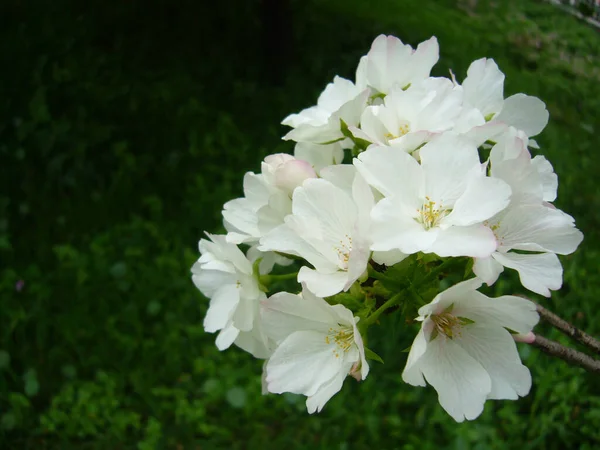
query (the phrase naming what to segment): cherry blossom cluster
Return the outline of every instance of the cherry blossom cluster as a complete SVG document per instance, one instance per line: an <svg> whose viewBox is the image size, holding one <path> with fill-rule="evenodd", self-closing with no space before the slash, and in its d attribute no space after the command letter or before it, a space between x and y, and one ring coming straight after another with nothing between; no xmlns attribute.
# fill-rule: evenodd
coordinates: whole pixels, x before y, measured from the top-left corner
<svg viewBox="0 0 600 450"><path fill-rule="evenodd" d="M558 178L544 155L531 156L530 148L540 149L533 139L548 123L548 112L542 100L521 93L503 98L504 75L491 58L473 61L462 84L451 78L429 76L440 54L435 36L414 49L394 37L381 35L359 61L354 82L337 75L318 97L317 104L285 118L283 124L292 128L283 138L295 142L294 154L273 154L263 160L260 173L247 172L243 181L244 196L225 203L222 214L226 233L200 240L200 259L192 266L193 282L210 301L204 324L206 332L217 332L216 345L222 351L233 344L264 361L263 386L265 392L303 394L309 414L319 410L339 391L348 375L363 381L369 373L369 361L381 359L367 344L369 327L385 324L388 313L405 314L406 333L415 337L401 378L413 386L432 385L442 406L457 422L478 417L487 399L515 399L530 392L531 372L521 363L514 340L528 340L539 318L533 302L510 294L493 299L478 291L484 283L492 286L506 268L517 272L523 287L545 297L562 286L562 266L557 256L573 253L583 238L572 217L552 205L557 193ZM441 280L450 288L440 291Z"/></svg>

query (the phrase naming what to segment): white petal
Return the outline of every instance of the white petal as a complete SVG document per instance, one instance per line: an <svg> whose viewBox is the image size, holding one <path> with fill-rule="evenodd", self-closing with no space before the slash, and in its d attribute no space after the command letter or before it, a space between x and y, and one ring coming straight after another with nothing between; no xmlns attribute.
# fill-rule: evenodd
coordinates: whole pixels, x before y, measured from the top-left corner
<svg viewBox="0 0 600 450"><path fill-rule="evenodd" d="M269 196L272 192L273 187L269 185L262 174L255 174L251 172L247 172L245 175L243 180L244 192L245 197L249 204L256 209L267 203Z"/></svg>
<svg viewBox="0 0 600 450"><path fill-rule="evenodd" d="M326 123L329 116L330 112L318 106L312 106L301 111L300 113L288 115L281 123L284 125L296 128L304 124L316 126L322 125Z"/></svg>
<svg viewBox="0 0 600 450"><path fill-rule="evenodd" d="M317 102L320 107L332 113L338 110L349 101L355 98L360 91L354 84L353 82L336 75L334 78L333 82L329 83L319 97Z"/></svg>
<svg viewBox="0 0 600 450"><path fill-rule="evenodd" d="M227 241L237 244L258 238L260 235L258 228L256 211L247 199L243 198L239 198L230 201L225 204L222 213L225 223L225 227L229 232L227 236ZM241 241L237 236L242 236Z"/></svg>
<svg viewBox="0 0 600 450"><path fill-rule="evenodd" d="M492 256L500 263L504 266L518 271L521 283L526 288L543 296L550 297L550 290L558 290L562 285L562 266L556 255L552 253L532 254L518 254L510 252L508 253L494 253Z"/></svg>
<svg viewBox="0 0 600 450"><path fill-rule="evenodd" d="M485 177L481 176L471 180L462 196L455 203L452 211L447 217L443 219L443 223L454 225L466 226L483 222L502 210L509 204L511 192L510 186L500 179Z"/></svg>
<svg viewBox="0 0 600 450"><path fill-rule="evenodd" d="M482 125L474 127L462 135L466 137L466 138L476 146L478 147L485 143L486 141L490 140L494 140L495 137L506 131L507 127L506 124L494 121L492 121Z"/></svg>
<svg viewBox="0 0 600 450"><path fill-rule="evenodd" d="M421 251L428 250L435 241L440 231L437 227L427 230L412 217L408 215L408 207L397 202L395 198L385 198L378 203L373 209L372 214L373 223L372 230L372 244L371 249L375 251L380 251L399 250L404 253L411 254Z"/></svg>
<svg viewBox="0 0 600 450"><path fill-rule="evenodd" d="M537 155L531 160L531 164L538 172L541 178L543 189L543 201L551 202L555 200L557 195L558 181L558 177L554 172L551 164L543 155Z"/></svg>
<svg viewBox="0 0 600 450"><path fill-rule="evenodd" d="M332 183L332 184L348 193L352 193L352 184L356 175L356 168L350 164L340 164L327 167L322 170L320 176L324 179Z"/></svg>
<svg viewBox="0 0 600 450"><path fill-rule="evenodd" d="M472 62L467 72L467 76L463 82L462 86L464 90L465 101L479 109L484 117L492 113L497 113L502 108L503 102L503 88L505 76L499 69L497 65L493 59L483 58Z"/></svg>
<svg viewBox="0 0 600 450"><path fill-rule="evenodd" d="M446 207L451 207L465 190L471 176L481 172L479 157L476 147L465 137L449 134L444 134L433 140L420 149L420 155L425 181L425 193L434 201Z"/></svg>
<svg viewBox="0 0 600 450"><path fill-rule="evenodd" d="M341 131L341 124L338 119L332 120L334 118L330 118L325 125L315 126L308 124L302 124L289 132L282 138L285 140L293 140L297 142L309 142L317 144L323 144L336 141L344 138L343 134Z"/></svg>
<svg viewBox="0 0 600 450"><path fill-rule="evenodd" d="M217 258L232 262L238 271L248 275L252 275L252 266L241 250L235 245L227 242L225 235L217 235L206 233L209 238L214 242Z"/></svg>
<svg viewBox="0 0 600 450"><path fill-rule="evenodd" d="M395 85L403 87L411 83L428 77L433 66L439 58L439 46L435 37L423 42L414 50L408 45L402 43L397 37L380 35L374 41L368 54L367 71L367 77L368 83L380 92L387 93Z"/></svg>
<svg viewBox="0 0 600 450"><path fill-rule="evenodd" d="M426 387L426 383L418 364L420 359L425 353L427 349L427 344L424 333L423 328L426 324L424 323L413 342L408 357L407 362L402 374L403 381L414 386Z"/></svg>
<svg viewBox="0 0 600 450"><path fill-rule="evenodd" d="M218 335L216 339L216 345L219 350L222 351L230 347L237 337L239 332L231 323L229 325L222 329Z"/></svg>
<svg viewBox="0 0 600 450"><path fill-rule="evenodd" d="M304 182L303 186L295 190L293 196L293 211L294 215L318 218L324 228L332 233L343 235L346 233L350 234L356 221L357 215L357 209L351 197L345 192L328 181L321 179L309 179Z"/></svg>
<svg viewBox="0 0 600 450"><path fill-rule="evenodd" d="M509 209L499 222L499 227L496 232L500 237L503 247L507 249L515 249L531 251L548 251L560 254L569 254L574 252L583 239L582 233L574 227L573 218L559 210L546 207L542 205L519 205Z"/></svg>
<svg viewBox="0 0 600 450"><path fill-rule="evenodd" d="M258 248L261 251L274 251L302 257L317 267L325 267L331 268L336 267L308 242L297 234L288 224L292 224L295 228L298 225L299 219L292 216L287 216L287 223L274 229L261 238ZM306 225L301 227L307 229ZM313 220L313 223L317 222Z"/></svg>
<svg viewBox="0 0 600 450"><path fill-rule="evenodd" d="M470 293L459 296L454 295L450 298L454 305L452 312L455 316L468 318L478 323L494 326L504 327L522 334L528 333L538 323L539 319L535 304L528 300L520 297L512 296L503 296L496 298L490 298L477 291L471 291Z"/></svg>
<svg viewBox="0 0 600 450"><path fill-rule="evenodd" d="M300 142L296 144L294 151L294 156L299 159L309 162L318 174L323 168L332 165L336 165L342 162L344 156L344 152L339 142L327 145L323 145L304 142Z"/></svg>
<svg viewBox="0 0 600 450"><path fill-rule="evenodd" d="M307 398L306 403L307 409L309 414L317 413L321 411L326 403L338 392L341 390L344 381L353 364L352 362L346 362L338 373L327 382L321 385L319 389L311 396Z"/></svg>
<svg viewBox="0 0 600 450"><path fill-rule="evenodd" d="M215 292L215 295L211 298L210 305L203 323L205 331L212 332L222 329L228 324L240 301L240 293L239 288L234 284L223 286Z"/></svg>
<svg viewBox="0 0 600 450"><path fill-rule="evenodd" d="M264 333L261 326L256 326L250 331L244 332L240 332L234 342L234 344L243 350L251 354L256 358L261 359L265 359L271 356L273 350L272 348L273 344Z"/></svg>
<svg viewBox="0 0 600 450"><path fill-rule="evenodd" d="M322 273L310 268L303 266L298 273L298 282L302 283L306 283L307 288L318 297L326 297L334 295L345 289L348 279L348 273L344 271L338 271L331 273Z"/></svg>
<svg viewBox="0 0 600 450"><path fill-rule="evenodd" d="M355 138L366 140L364 141L380 144L385 144L387 141L386 135L390 132L379 116L379 112L383 106L381 104L376 106L369 106L362 113L360 121L360 128L354 127L349 128Z"/></svg>
<svg viewBox="0 0 600 450"><path fill-rule="evenodd" d="M372 253L372 258L376 263L391 266L405 259L408 255L396 249L386 251L376 251Z"/></svg>
<svg viewBox="0 0 600 450"><path fill-rule="evenodd" d="M258 313L258 304L259 300L258 297L252 297L248 298L242 291L238 305L232 317L233 325L241 331L250 331L252 328L254 323L254 319Z"/></svg>
<svg viewBox="0 0 600 450"><path fill-rule="evenodd" d="M497 280L500 274L503 272L504 268L503 266L490 256L490 257L479 258L475 258L473 267L473 271L476 276L481 279L489 286L493 285Z"/></svg>
<svg viewBox="0 0 600 450"><path fill-rule="evenodd" d="M360 93L353 99L342 105L338 111L333 114L329 121L329 126L340 130L339 134L343 136L341 129L341 121L343 121L348 127L355 126L359 124L362 113L366 107L371 91L370 89L366 89ZM328 142L334 140L332 139L325 141L319 141L322 142Z"/></svg>
<svg viewBox="0 0 600 450"><path fill-rule="evenodd" d="M452 256L456 257L461 256L468 256L482 258L489 256L496 250L497 244L496 239L492 231L488 228L482 225L473 225L465 227L454 226L444 230L440 230L437 238L427 250L427 252L432 252L443 257Z"/></svg>
<svg viewBox="0 0 600 450"><path fill-rule="evenodd" d="M325 340L326 335L313 331L297 331L288 336L277 348L267 363L267 380L269 392L276 393L288 392L310 396L315 394L322 385L326 383L343 370L344 358L335 357L333 350L336 344L328 344Z"/></svg>
<svg viewBox="0 0 600 450"><path fill-rule="evenodd" d="M192 269L192 279L197 288L202 292L202 294L209 298L213 297L216 291L223 286L228 284L231 285L235 285L237 278L235 273L218 270L209 270L203 269L201 264L195 263Z"/></svg>
<svg viewBox="0 0 600 450"><path fill-rule="evenodd" d="M258 227L259 232L257 237L262 237L275 228L283 224L286 216L292 212L292 202L289 196L284 191L278 191L270 196L268 204L262 207L257 211Z"/></svg>
<svg viewBox="0 0 600 450"><path fill-rule="evenodd" d="M505 123L525 132L528 137L535 136L541 132L548 123L549 115L544 102L537 98L520 93L512 96L506 99L500 113L494 119Z"/></svg>
<svg viewBox="0 0 600 450"><path fill-rule="evenodd" d="M529 370L521 363L515 342L508 331L499 326L493 326L475 323L463 327L455 342L468 352L487 372L491 379L491 391L488 396L489 399L504 399L515 400L528 394L531 387L531 376Z"/></svg>
<svg viewBox="0 0 600 450"><path fill-rule="evenodd" d="M383 146L370 146L368 150L360 154L359 157L354 159L353 163L359 172L370 185L374 187L386 196L397 195L402 195L407 198L414 198L415 205L418 205L418 199L423 197L421 193L423 181L422 174L422 170L419 164L413 157L406 153L397 149Z"/></svg>
<svg viewBox="0 0 600 450"><path fill-rule="evenodd" d="M309 294L305 290L302 296L283 292L278 293L261 302L261 315L263 327L265 334L278 344L293 332L311 330L326 333L332 325L336 325L339 319L335 309L322 299Z"/></svg>
<svg viewBox="0 0 600 450"><path fill-rule="evenodd" d="M482 413L485 401L491 390L491 380L484 368L463 349L450 339L446 339L441 335L427 343L427 350L419 361L419 367L428 383L436 389L441 406L458 422L462 422L464 419L473 420Z"/></svg>

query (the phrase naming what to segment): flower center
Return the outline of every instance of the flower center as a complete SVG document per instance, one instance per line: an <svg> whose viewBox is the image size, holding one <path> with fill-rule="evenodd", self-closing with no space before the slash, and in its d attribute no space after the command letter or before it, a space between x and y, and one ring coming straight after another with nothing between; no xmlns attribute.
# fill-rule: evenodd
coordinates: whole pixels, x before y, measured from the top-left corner
<svg viewBox="0 0 600 450"><path fill-rule="evenodd" d="M430 316L435 325L435 330L439 333L451 338L457 335L460 335L461 322L459 318L447 312L443 312L442 314Z"/></svg>
<svg viewBox="0 0 600 450"><path fill-rule="evenodd" d="M417 209L418 216L416 220L424 226L428 230L438 225L441 220L452 210L443 208L441 204L431 200L427 195L421 209Z"/></svg>
<svg viewBox="0 0 600 450"><path fill-rule="evenodd" d="M341 353L347 353L351 347L354 343L354 332L353 327L348 326L339 324L337 328L331 327L328 333L325 337L325 342L328 344L335 344L333 348L333 352L336 358L339 358Z"/></svg>
<svg viewBox="0 0 600 450"><path fill-rule="evenodd" d="M403 136L409 133L410 131L410 125L407 123L405 123L400 125L396 134L389 132L385 134L386 139L390 140L398 138Z"/></svg>
<svg viewBox="0 0 600 450"><path fill-rule="evenodd" d="M336 253L337 253L339 262L338 263L341 269L346 270L348 269L348 265L352 248L352 238L347 233L343 238L339 240L339 244L333 247Z"/></svg>
<svg viewBox="0 0 600 450"><path fill-rule="evenodd" d="M440 334L445 336L450 339L457 337L460 337L461 333L463 327L475 322L470 319L453 315L451 312L454 305L452 304L442 312L438 314L432 315L430 317L435 327L431 334L430 340L435 339Z"/></svg>

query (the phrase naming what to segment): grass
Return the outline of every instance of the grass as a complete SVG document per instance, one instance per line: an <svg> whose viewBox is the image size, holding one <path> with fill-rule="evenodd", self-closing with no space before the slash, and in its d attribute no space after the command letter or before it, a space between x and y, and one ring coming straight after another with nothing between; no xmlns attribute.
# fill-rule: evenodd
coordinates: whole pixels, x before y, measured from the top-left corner
<svg viewBox="0 0 600 450"><path fill-rule="evenodd" d="M0 7L0 244L0 438L6 449L290 448L333 449L593 448L600 438L600 388L595 377L522 345L520 349L535 384L529 396L517 402L488 402L484 414L474 423L455 424L440 408L433 390L408 387L399 378L412 336L398 324L386 323L371 339L372 347L385 358L385 365L374 365L369 379L359 384L350 379L320 415L308 416L301 396L260 396L261 363L234 348L220 354L201 326L207 303L190 283L189 268L197 256L196 243L204 231L222 231L220 213L223 202L240 195L243 172L257 170L264 155L293 148L279 139L285 130L278 124L285 115L310 105L334 73L349 77L376 34L391 33L414 45L434 34L441 44L441 58L434 74L446 75L450 67L461 80L472 59L492 56L507 75L506 94L524 92L544 99L552 119L538 141L560 177L558 206L573 215L586 237L578 252L564 259L565 287L543 303L589 333L600 335L600 234L600 213L598 140L600 100L600 43L597 32L544 2L505 0L493 2L407 1L352 2L336 0L292 1L281 25L279 48L263 29L259 1L206 6L190 0L173 5L165 0L121 2L29 2L9 0ZM525 293L510 279L496 286L497 293ZM538 330L564 342L564 338L541 325Z"/></svg>

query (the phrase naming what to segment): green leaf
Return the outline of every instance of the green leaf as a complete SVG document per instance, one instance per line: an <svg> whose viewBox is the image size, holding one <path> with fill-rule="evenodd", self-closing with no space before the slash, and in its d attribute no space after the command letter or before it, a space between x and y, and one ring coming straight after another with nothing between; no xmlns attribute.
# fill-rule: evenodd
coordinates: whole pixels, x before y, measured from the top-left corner
<svg viewBox="0 0 600 450"><path fill-rule="evenodd" d="M0 370L8 368L10 365L11 358L9 353L8 352L4 350L0 350Z"/></svg>
<svg viewBox="0 0 600 450"><path fill-rule="evenodd" d="M367 359L374 360L383 364L384 364L384 362L382 358L377 354L373 351L366 347L364 348L365 352L365 355Z"/></svg>
<svg viewBox="0 0 600 450"><path fill-rule="evenodd" d="M39 391L39 383L37 379L31 378L29 378L25 380L25 385L24 389L25 393L28 397L32 397L36 395Z"/></svg>
<svg viewBox="0 0 600 450"><path fill-rule="evenodd" d="M474 259L473 258L469 258L468 262L466 263L463 278L465 280L471 275L474 263Z"/></svg>

